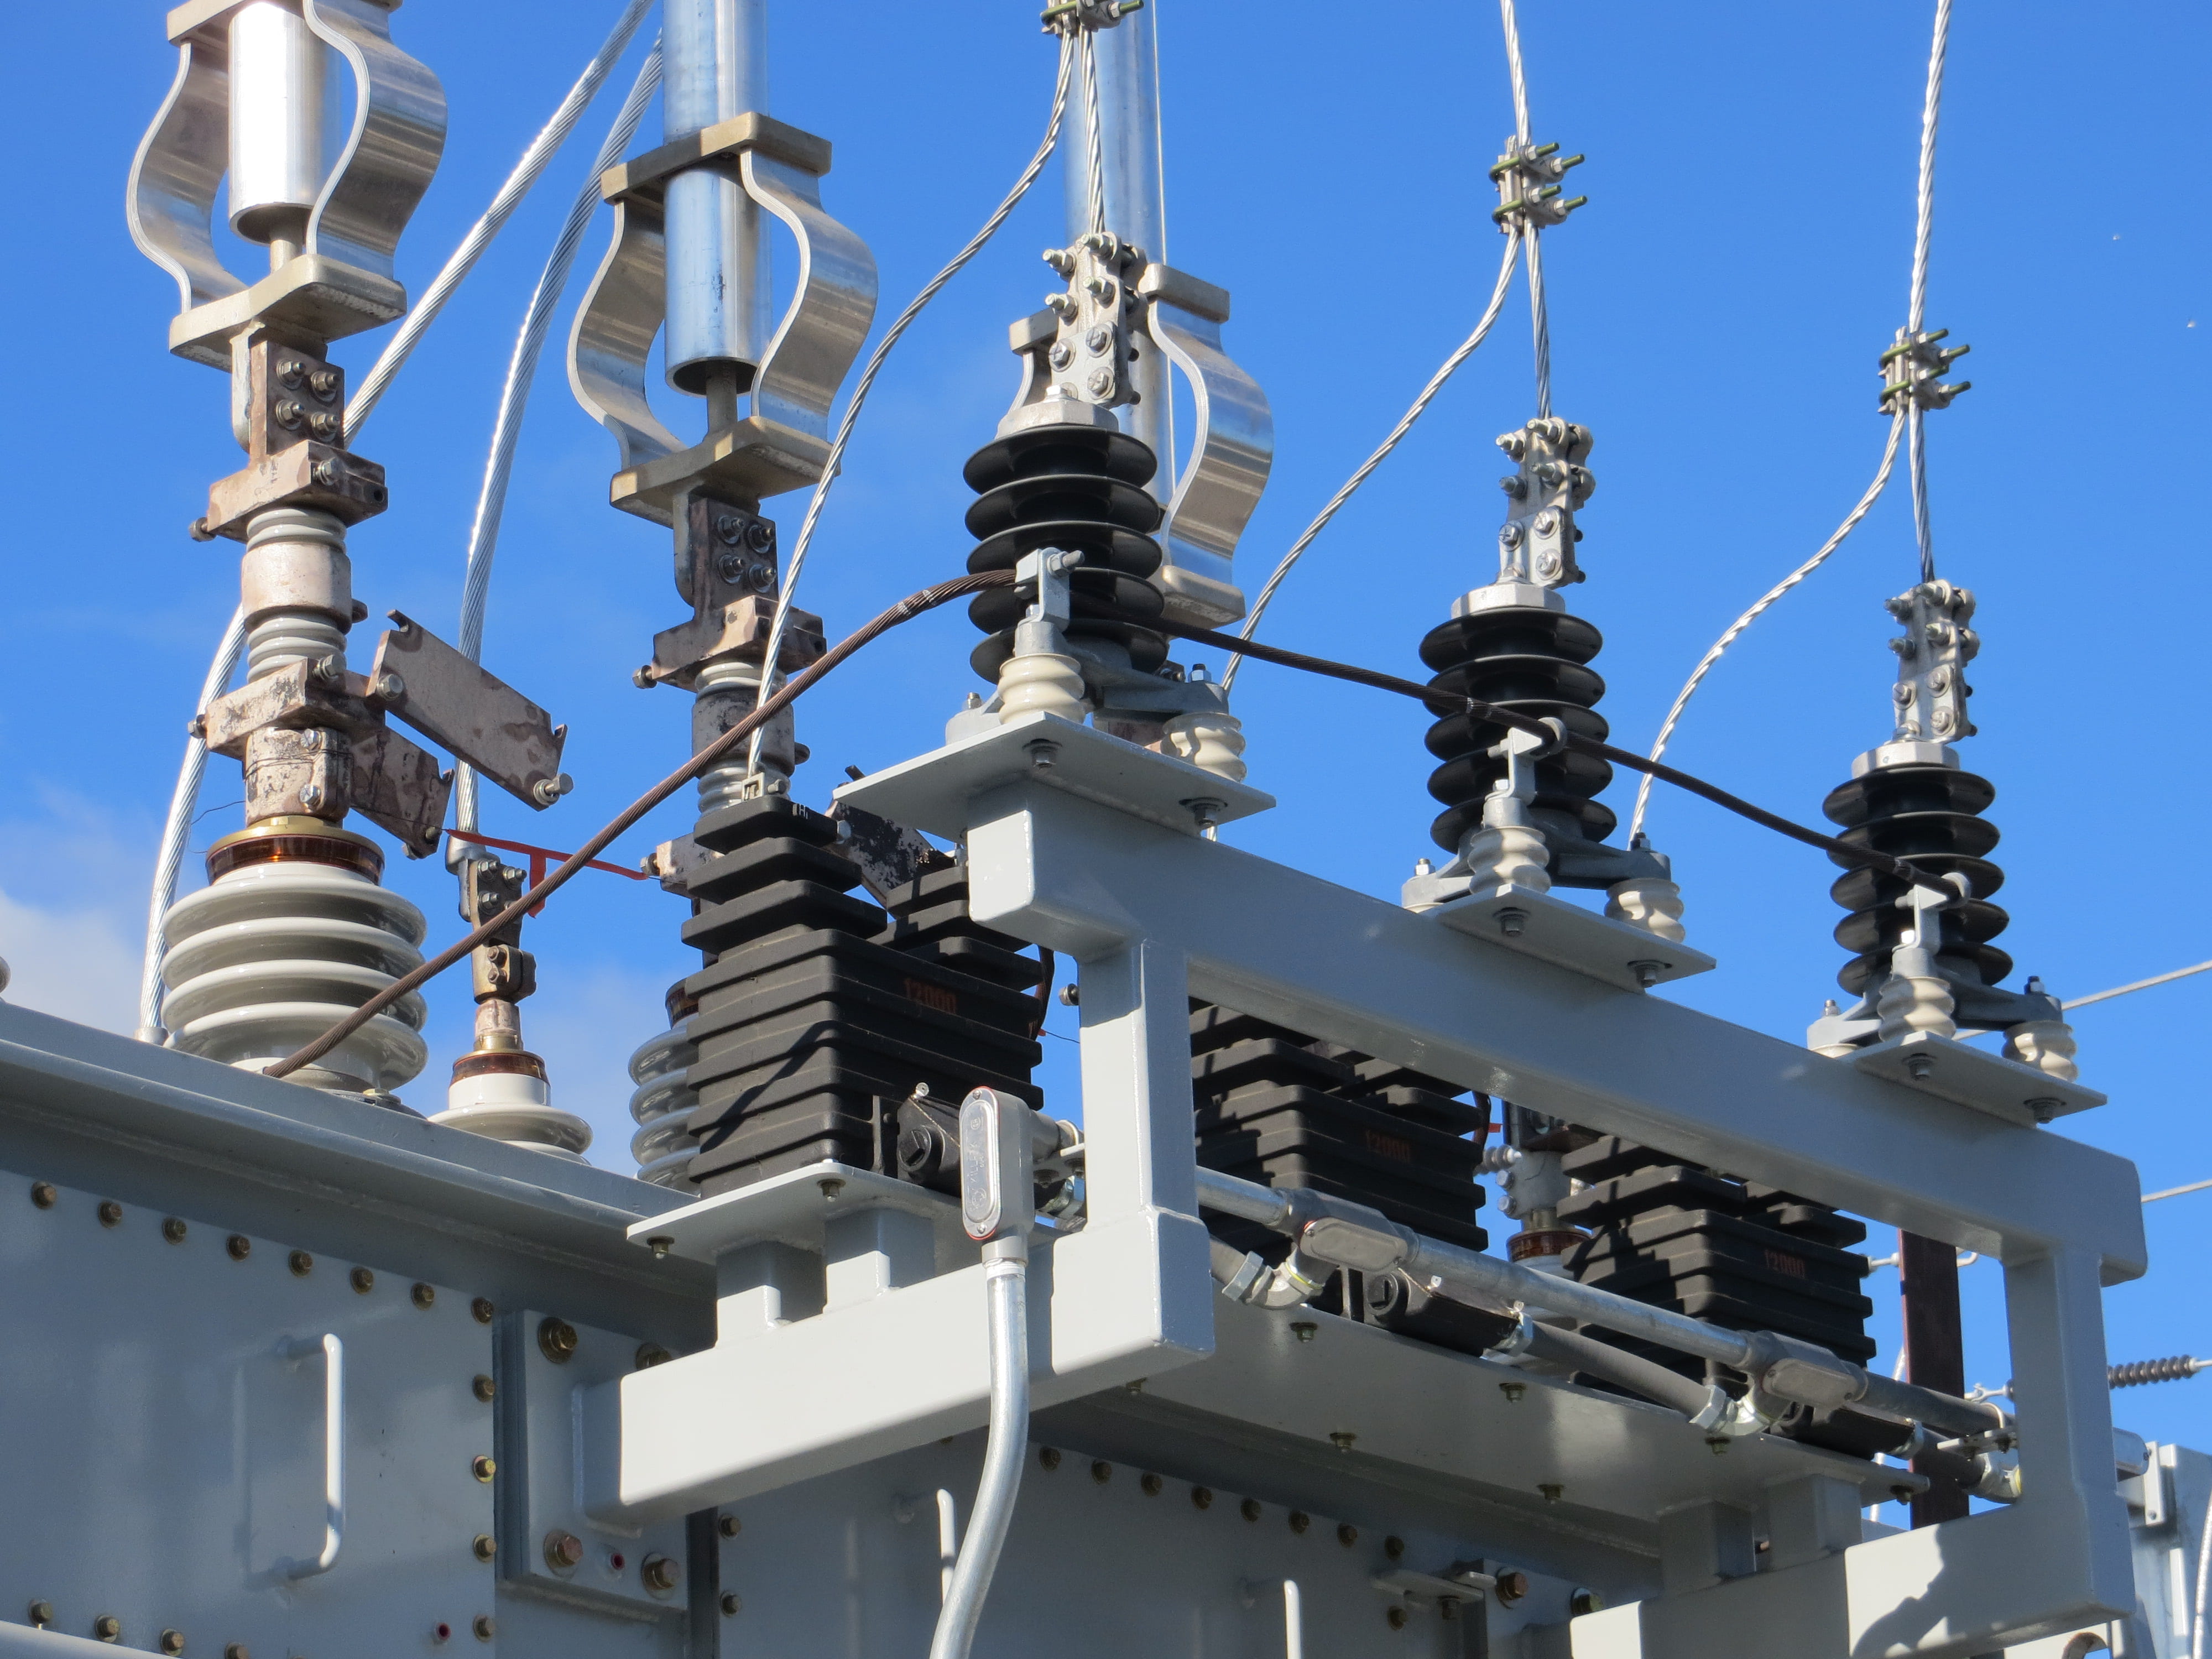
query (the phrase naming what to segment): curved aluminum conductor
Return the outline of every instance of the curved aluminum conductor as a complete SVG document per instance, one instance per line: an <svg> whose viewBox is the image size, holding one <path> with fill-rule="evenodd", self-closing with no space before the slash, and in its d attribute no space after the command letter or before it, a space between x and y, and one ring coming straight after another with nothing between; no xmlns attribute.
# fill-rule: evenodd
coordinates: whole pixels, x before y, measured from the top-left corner
<svg viewBox="0 0 2212 1659"><path fill-rule="evenodd" d="M1170 619L1210 629L1226 625L1246 614L1246 597L1234 581L1232 562L1237 543L1259 501L1271 471L1273 447L1273 415L1261 389L1222 349L1220 330L1231 310L1227 291L1155 263L1138 279L1138 292L1150 300L1146 326L1151 339L1187 378L1193 392L1199 431L1189 459L1176 483L1162 537L1167 557L1158 576Z"/></svg>
<svg viewBox="0 0 2212 1659"><path fill-rule="evenodd" d="M568 372L572 392L580 405L616 438L620 471L627 472L681 448L681 441L653 414L646 387L647 362L664 316L665 247L659 204L623 198L614 200L614 227L608 251L578 308L569 337Z"/></svg>
<svg viewBox="0 0 2212 1659"><path fill-rule="evenodd" d="M181 51L178 77L135 157L127 188L126 215L135 244L179 283L180 310L170 327L170 348L177 355L228 370L231 337L257 320L275 320L324 342L383 325L404 313L407 296L392 272L395 247L440 162L446 130L446 101L437 77L391 42L388 5L379 0L301 0L301 14L312 32L347 61L355 79L355 119L343 152L324 181L301 253L249 286L224 266L212 240L213 203L229 162L230 18L252 0L197 0L170 13L169 37Z"/></svg>
<svg viewBox="0 0 2212 1659"><path fill-rule="evenodd" d="M390 8L378 0L301 0L308 27L348 62L356 80L356 114L345 149L325 182L309 226L305 252L392 279L393 258L401 234L431 181L440 161L447 130L447 103L437 76L392 44L389 32Z"/></svg>
<svg viewBox="0 0 2212 1659"><path fill-rule="evenodd" d="M679 489L710 482L755 499L810 485L821 477L830 449L830 413L838 388L864 342L876 307L876 266L864 242L822 209L817 180L830 166L828 143L757 112L744 114L668 143L603 175L602 194L617 208L615 238L571 330L570 382L578 401L616 437L621 462L610 489L614 506L668 524ZM734 167L747 195L789 228L798 246L795 291L755 373L748 415L686 448L653 413L646 393L647 358L665 313L664 204L667 179L685 168L714 164Z"/></svg>
<svg viewBox="0 0 2212 1659"><path fill-rule="evenodd" d="M178 283L180 313L236 293L246 286L223 266L212 241L212 206L228 165L228 49L227 32L219 28L195 28L179 41L179 67L169 94L137 149L126 186L126 218L134 244Z"/></svg>

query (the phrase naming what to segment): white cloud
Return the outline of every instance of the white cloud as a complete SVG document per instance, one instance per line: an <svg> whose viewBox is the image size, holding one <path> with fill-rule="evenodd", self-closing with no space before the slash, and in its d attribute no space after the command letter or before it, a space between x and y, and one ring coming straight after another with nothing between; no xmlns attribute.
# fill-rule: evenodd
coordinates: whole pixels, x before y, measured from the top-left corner
<svg viewBox="0 0 2212 1659"><path fill-rule="evenodd" d="M143 943L111 913L92 908L41 908L0 890L0 957L5 958L11 974L4 996L9 1002L86 1024L125 1033L134 1030Z"/></svg>

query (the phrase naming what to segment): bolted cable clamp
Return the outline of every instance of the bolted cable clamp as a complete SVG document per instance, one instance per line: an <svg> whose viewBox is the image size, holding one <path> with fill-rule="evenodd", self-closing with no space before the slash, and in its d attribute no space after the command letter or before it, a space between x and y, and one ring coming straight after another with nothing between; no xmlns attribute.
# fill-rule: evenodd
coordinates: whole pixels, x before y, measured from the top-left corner
<svg viewBox="0 0 2212 1659"><path fill-rule="evenodd" d="M1882 352L1878 363L1885 384L1878 405L1884 415L1897 415L1908 404L1923 410L1946 409L1957 396L1972 386L1969 380L1945 385L1941 380L1956 361L1972 350L1970 344L1945 349L1938 343L1948 337L1948 330L1915 333L1899 328L1893 345Z"/></svg>
<svg viewBox="0 0 2212 1659"><path fill-rule="evenodd" d="M1573 210L1587 204L1586 195L1562 200L1562 179L1570 169L1584 162L1585 155L1559 156L1559 144L1528 145L1510 137L1498 161L1488 174L1499 191L1500 204L1490 216L1504 234L1539 230L1563 224Z"/></svg>

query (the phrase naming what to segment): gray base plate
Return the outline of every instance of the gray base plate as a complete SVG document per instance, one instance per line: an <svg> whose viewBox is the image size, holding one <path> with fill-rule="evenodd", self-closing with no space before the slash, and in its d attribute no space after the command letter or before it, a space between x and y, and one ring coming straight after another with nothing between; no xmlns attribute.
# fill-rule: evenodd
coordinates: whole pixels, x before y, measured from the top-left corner
<svg viewBox="0 0 2212 1659"><path fill-rule="evenodd" d="M1856 1051L1847 1062L1863 1070L2026 1127L2106 1103L2108 1097L2076 1084L2063 1082L2033 1066L1981 1050L1966 1042L1923 1031Z"/></svg>
<svg viewBox="0 0 2212 1659"><path fill-rule="evenodd" d="M1441 905L1427 914L1454 930L1567 968L1623 989L1633 990L1711 970L1717 962L1701 952L1529 888L1503 885Z"/></svg>

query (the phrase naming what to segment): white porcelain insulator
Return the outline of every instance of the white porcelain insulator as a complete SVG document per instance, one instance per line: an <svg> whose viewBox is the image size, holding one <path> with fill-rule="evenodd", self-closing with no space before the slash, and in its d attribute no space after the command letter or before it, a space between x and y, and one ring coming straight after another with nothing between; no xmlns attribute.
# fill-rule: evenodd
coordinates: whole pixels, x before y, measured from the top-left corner
<svg viewBox="0 0 2212 1659"><path fill-rule="evenodd" d="M433 1116L431 1121L504 1142L522 1146L579 1162L592 1139L592 1129L582 1118L550 1106L550 1086L544 1079L518 1072L489 1072L457 1079L449 1085L447 1109Z"/></svg>
<svg viewBox="0 0 2212 1659"><path fill-rule="evenodd" d="M1084 720L1089 709L1083 698L1084 684L1079 661L1072 656L1040 652L1012 656L1000 667L999 683L1002 704L1000 718L1002 724L1035 711L1051 714L1079 724Z"/></svg>
<svg viewBox="0 0 2212 1659"><path fill-rule="evenodd" d="M425 919L414 904L355 872L317 863L278 861L236 868L174 904L167 915L161 1019L177 1048L223 1063L258 1071L293 1053L420 963ZM422 1073L428 1055L420 1032L426 1013L422 998L410 994L292 1079L349 1092L396 1090Z"/></svg>
<svg viewBox="0 0 2212 1659"><path fill-rule="evenodd" d="M1469 872L1471 885L1477 890L1497 885L1513 885L1546 893L1551 885L1547 872L1549 854L1541 833L1528 824L1489 823L1466 839L1462 856Z"/></svg>
<svg viewBox="0 0 2212 1659"><path fill-rule="evenodd" d="M2004 1057L2032 1066L2062 1082L2077 1081L2080 1071L2074 1059L2078 1045L2069 1024L2057 1020L2042 1020L2020 1023L2005 1030Z"/></svg>
<svg viewBox="0 0 2212 1659"><path fill-rule="evenodd" d="M687 1070L698 1058L687 1019L641 1044L629 1060L629 1073L637 1087L630 1100L630 1115L641 1126L629 1143L641 1179L679 1191L690 1186L684 1173L699 1146L685 1124L700 1101L686 1081Z"/></svg>
<svg viewBox="0 0 2212 1659"><path fill-rule="evenodd" d="M1243 782L1249 770L1241 757L1248 744L1237 717L1224 711L1200 710L1177 715L1164 725L1164 741L1171 754L1230 782Z"/></svg>
<svg viewBox="0 0 2212 1659"><path fill-rule="evenodd" d="M1946 981L1937 975L1910 975L1895 972L1883 983L1876 1004L1880 1041L1889 1042L1921 1031L1947 1037L1955 1037L1957 1030L1953 1016L1956 1005Z"/></svg>
<svg viewBox="0 0 2212 1659"><path fill-rule="evenodd" d="M1605 915L1642 929L1671 943L1682 943L1686 934L1681 920L1685 908L1679 885L1668 878L1652 877L1631 878L1608 887Z"/></svg>

